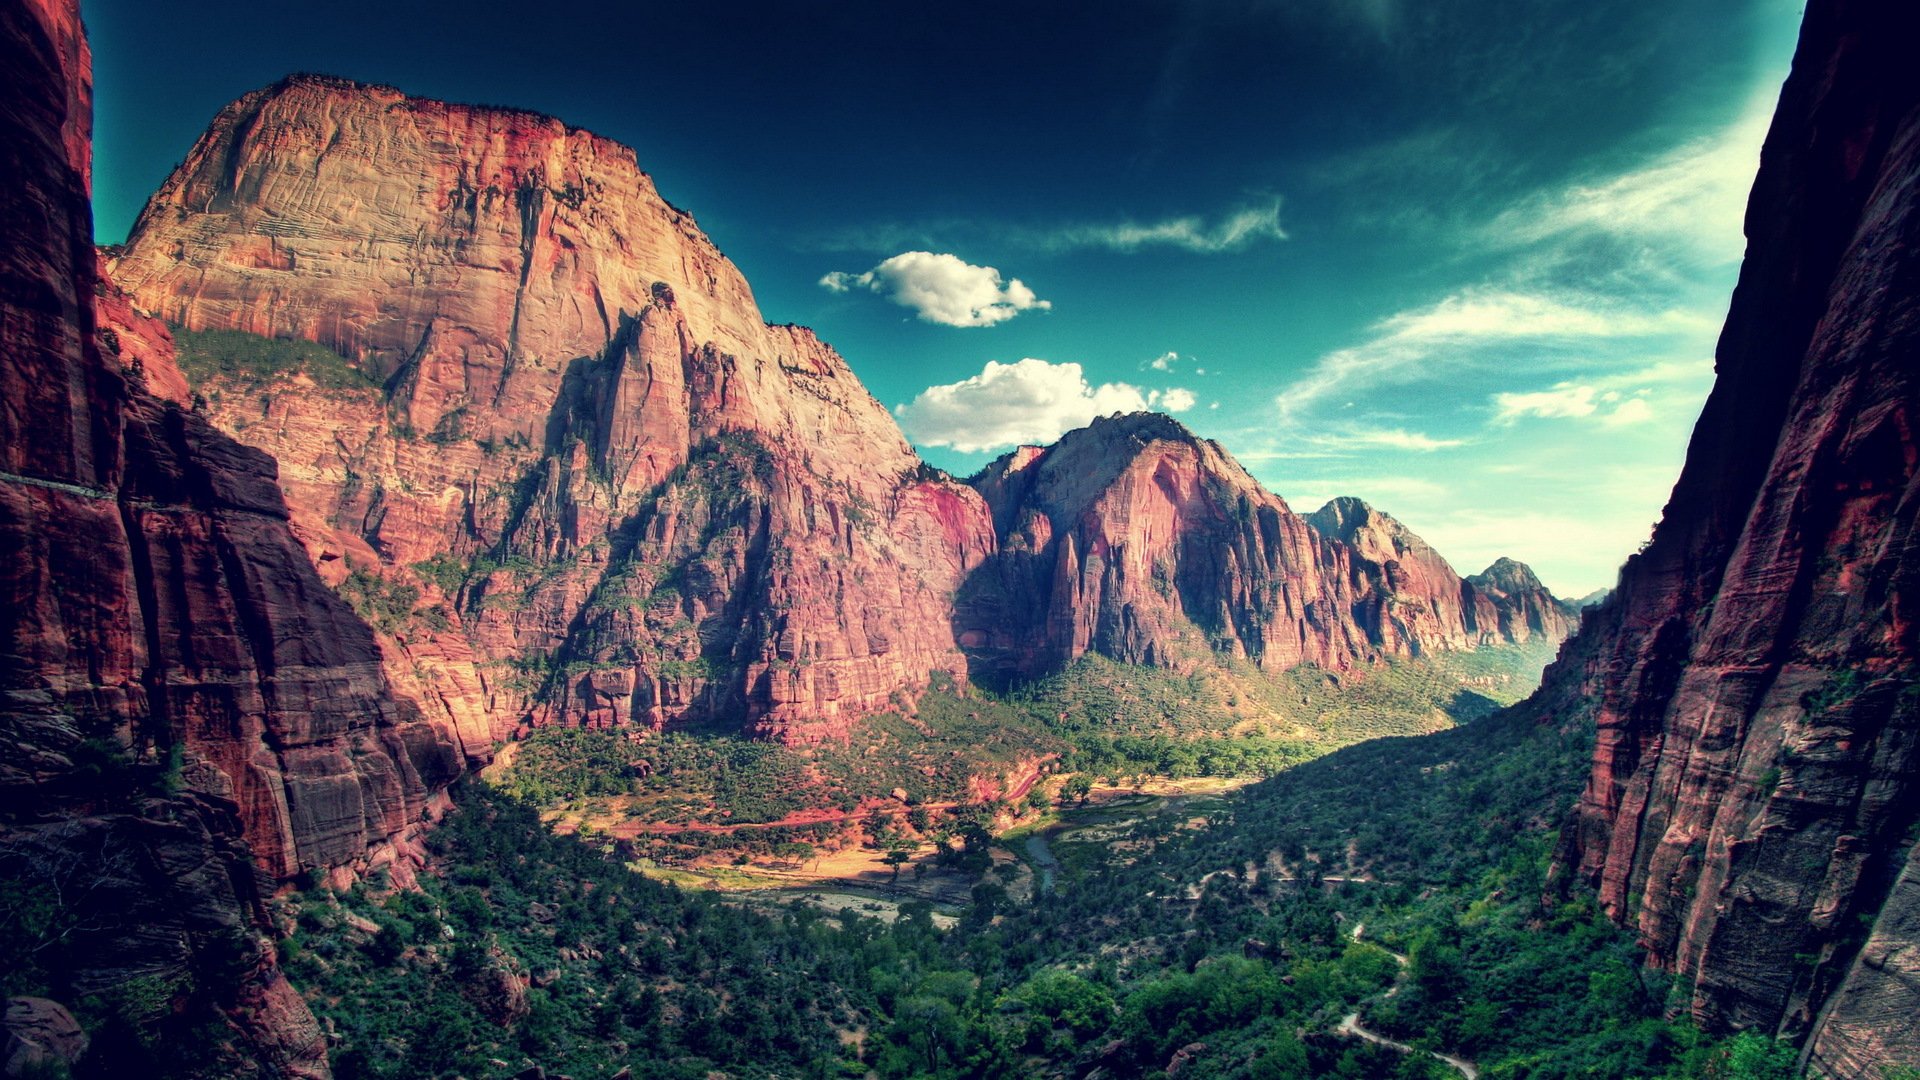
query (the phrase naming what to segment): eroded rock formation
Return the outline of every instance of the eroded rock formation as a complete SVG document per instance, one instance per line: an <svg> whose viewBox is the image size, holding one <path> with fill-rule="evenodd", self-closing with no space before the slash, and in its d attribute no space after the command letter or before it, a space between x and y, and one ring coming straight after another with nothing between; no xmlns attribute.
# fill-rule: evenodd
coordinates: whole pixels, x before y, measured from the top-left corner
<svg viewBox="0 0 1920 1080"><path fill-rule="evenodd" d="M324 1048L309 1011L276 970L262 896L300 870L349 874L384 864L405 878L412 838L462 762L457 741L386 684L373 635L318 577L290 529L271 461L148 389L182 386L161 335L109 338L119 300L98 280L89 203L90 60L74 0L0 5L0 135L8 180L0 186L0 562L0 872L10 904L53 900L48 917L10 922L9 956L37 966L41 980L70 1003L92 994L150 1011L131 1021L197 1023L208 1015L231 1027L220 1073L325 1076Z"/></svg>
<svg viewBox="0 0 1920 1080"><path fill-rule="evenodd" d="M142 306L177 324L313 339L349 355L382 389L211 387L208 411L223 427L280 459L297 518L346 562L384 560L386 575L429 583L478 664L442 666L468 683L462 729L499 736L523 717L663 725L687 715L744 715L758 730L801 742L831 736L940 669L965 675L946 617L946 599L993 546L983 506L971 491L927 470L839 356L804 329L764 324L745 280L684 213L666 204L627 148L541 115L428 101L341 80L299 76L230 105L146 209L113 273Z"/></svg>
<svg viewBox="0 0 1920 1080"><path fill-rule="evenodd" d="M1841 1L1809 5L1801 43L1764 151L1747 219L1749 250L1717 357L1718 381L1694 434L1685 469L1649 547L1626 564L1615 597L1589 615L1579 642L1548 676L1545 700L1592 700L1599 728L1594 769L1569 835L1569 863L1598 886L1607 911L1637 928L1653 960L1684 977L1696 1016L1713 1028L1756 1027L1800 1040L1818 1072L1866 1077L1884 1062L1920 1062L1920 863L1920 683L1914 610L1920 599L1916 422L1920 406L1920 74L1906 50L1920 26L1903 5Z"/></svg>
<svg viewBox="0 0 1920 1080"><path fill-rule="evenodd" d="M964 680L973 663L1030 674L1094 648L1121 660L1168 664L1182 650L1221 648L1277 669L1308 661L1338 668L1426 650L1559 632L1487 595L1476 605L1437 554L1408 575L1318 536L1225 455L1164 418L1112 421L1051 451L1037 489L998 464L978 492L926 467L839 356L804 329L764 324L745 281L685 214L665 202L627 148L537 114L425 101L385 88L305 75L244 97L226 109L146 209L112 272L143 308L193 330L238 330L321 342L348 358L332 376L206 380L203 409L224 431L277 457L297 525L332 581L358 570L421 589L418 608L380 625L395 682L426 665L421 694L447 710L470 748L524 721L654 725L719 717L794 743L833 738L942 670Z"/></svg>
<svg viewBox="0 0 1920 1080"><path fill-rule="evenodd" d="M1260 485L1217 444L1198 438L1168 416L1144 413L1098 420L1048 448L1024 447L993 462L975 482L992 510L1001 556L971 579L956 603L955 624L971 657L988 670L1025 676L1093 651L1127 662L1180 667L1218 651L1278 671L1306 662L1339 671L1389 657L1526 639L1533 632L1559 640L1569 628L1554 599L1525 570L1505 581L1511 591L1465 584L1439 555L1396 521L1356 500L1338 500L1305 519Z"/></svg>

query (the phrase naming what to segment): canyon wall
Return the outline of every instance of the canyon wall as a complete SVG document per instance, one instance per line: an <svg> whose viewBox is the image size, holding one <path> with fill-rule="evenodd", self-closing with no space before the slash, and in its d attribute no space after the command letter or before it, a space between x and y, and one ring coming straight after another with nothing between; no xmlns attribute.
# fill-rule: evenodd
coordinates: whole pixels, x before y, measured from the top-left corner
<svg viewBox="0 0 1920 1080"><path fill-rule="evenodd" d="M932 672L1033 675L1094 649L1125 661L1173 664L1217 648L1277 669L1308 661L1337 669L1425 651L1564 633L1496 594L1469 591L1436 554L1422 562L1349 558L1346 540L1320 537L1220 451L1166 419L1129 418L1064 441L1042 473L1084 472L1063 489L1015 485L997 465L976 490L924 465L840 357L805 329L764 324L744 278L684 213L665 202L628 148L535 113L445 104L344 80L299 75L228 106L146 208L111 271L141 308L185 329L194 349L219 342L194 332L235 331L322 343L339 355L317 368L263 378L218 363L197 372L196 411L279 461L295 522L329 580L416 598L376 624L400 685L424 665L419 691L449 712L470 747L504 737L522 722L667 725L719 719L796 744L842 737L856 719L919 692Z"/></svg>
<svg viewBox="0 0 1920 1080"><path fill-rule="evenodd" d="M765 324L743 277L683 212L665 203L628 148L535 113L444 104L344 80L299 76L229 105L147 207L112 272L142 307L192 330L226 329L318 341L352 358L366 385L208 386L201 406L218 424L280 460L298 521L327 538L338 560L416 585L472 652L455 672L477 687L470 727L499 738L522 718L662 726L686 716L741 715L760 732L800 742L832 737L941 669L965 677L946 617L946 599L993 545L978 497L921 465L892 420L835 353L805 329Z"/></svg>
<svg viewBox="0 0 1920 1080"><path fill-rule="evenodd" d="M1916 423L1920 409L1920 75L1907 50L1920 26L1904 6L1840 0L1810 5L1798 52L1765 148L1747 219L1749 250L1716 359L1719 378L1696 429L1682 476L1649 546L1625 565L1615 597L1589 614L1581 636L1548 676L1544 699L1594 710L1599 730L1593 773L1568 834L1567 864L1595 884L1608 911L1637 929L1652 959L1683 977L1695 1016L1712 1029L1757 1028L1797 1039L1819 1073L1877 1077L1879 1065L1920 1062L1920 896L1920 690L1914 610L1920 602Z"/></svg>
<svg viewBox="0 0 1920 1080"><path fill-rule="evenodd" d="M263 899L282 881L302 872L350 876L383 866L403 881L415 863L415 838L463 763L457 736L387 684L374 636L320 578L290 527L272 461L148 388L181 392L163 330L144 322L98 276L89 201L90 59L75 0L0 5L0 139L8 182L0 186L0 567L0 868L10 911L12 977L33 978L68 1004L98 995L136 1024L214 1024L225 1028L214 1073L326 1076L325 1048L308 1009L277 971ZM96 1046L93 1061L114 1062L125 1047Z"/></svg>

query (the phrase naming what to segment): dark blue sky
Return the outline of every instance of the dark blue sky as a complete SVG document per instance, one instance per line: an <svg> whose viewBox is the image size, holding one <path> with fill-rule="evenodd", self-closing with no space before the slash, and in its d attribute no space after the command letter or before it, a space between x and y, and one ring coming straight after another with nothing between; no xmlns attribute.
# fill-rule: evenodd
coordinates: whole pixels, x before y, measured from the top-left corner
<svg viewBox="0 0 1920 1080"><path fill-rule="evenodd" d="M112 242L221 104L295 70L390 83L417 94L538 109L632 145L669 200L688 209L749 277L768 319L808 324L837 346L935 463L969 472L1011 441L1045 439L1107 408L1162 407L1223 444L1303 512L1334 494L1358 494L1400 516L1469 571L1509 552L1570 594L1602 585L1659 513L1710 375L1710 350L1740 253L1739 214L1768 111L1790 54L1800 5L1779 0L1633 0L1629 2L1340 0L1071 4L430 4L406 0L314 4L82 0L96 54L96 228Z"/></svg>

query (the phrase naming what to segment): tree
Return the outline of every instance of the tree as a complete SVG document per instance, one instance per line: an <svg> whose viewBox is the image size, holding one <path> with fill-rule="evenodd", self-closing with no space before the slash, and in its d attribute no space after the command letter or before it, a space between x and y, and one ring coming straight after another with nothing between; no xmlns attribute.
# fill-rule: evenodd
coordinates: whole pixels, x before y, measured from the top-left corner
<svg viewBox="0 0 1920 1080"><path fill-rule="evenodd" d="M886 841L883 859L892 869L892 882L897 883L901 866L910 861L915 846L912 842L899 838L893 838Z"/></svg>
<svg viewBox="0 0 1920 1080"><path fill-rule="evenodd" d="M1089 799L1093 784L1092 777L1077 773L1067 779L1061 789L1060 797L1062 802L1073 801L1078 805L1084 807Z"/></svg>

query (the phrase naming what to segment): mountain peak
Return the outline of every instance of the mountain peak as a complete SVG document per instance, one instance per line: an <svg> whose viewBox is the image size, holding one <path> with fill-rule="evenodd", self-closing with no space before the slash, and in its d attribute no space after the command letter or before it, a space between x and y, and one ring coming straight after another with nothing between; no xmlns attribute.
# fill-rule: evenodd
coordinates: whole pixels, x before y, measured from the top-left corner
<svg viewBox="0 0 1920 1080"><path fill-rule="evenodd" d="M1527 564L1502 555L1480 573L1469 576L1466 580L1480 587L1494 589L1507 594L1536 590L1545 592L1545 587Z"/></svg>

